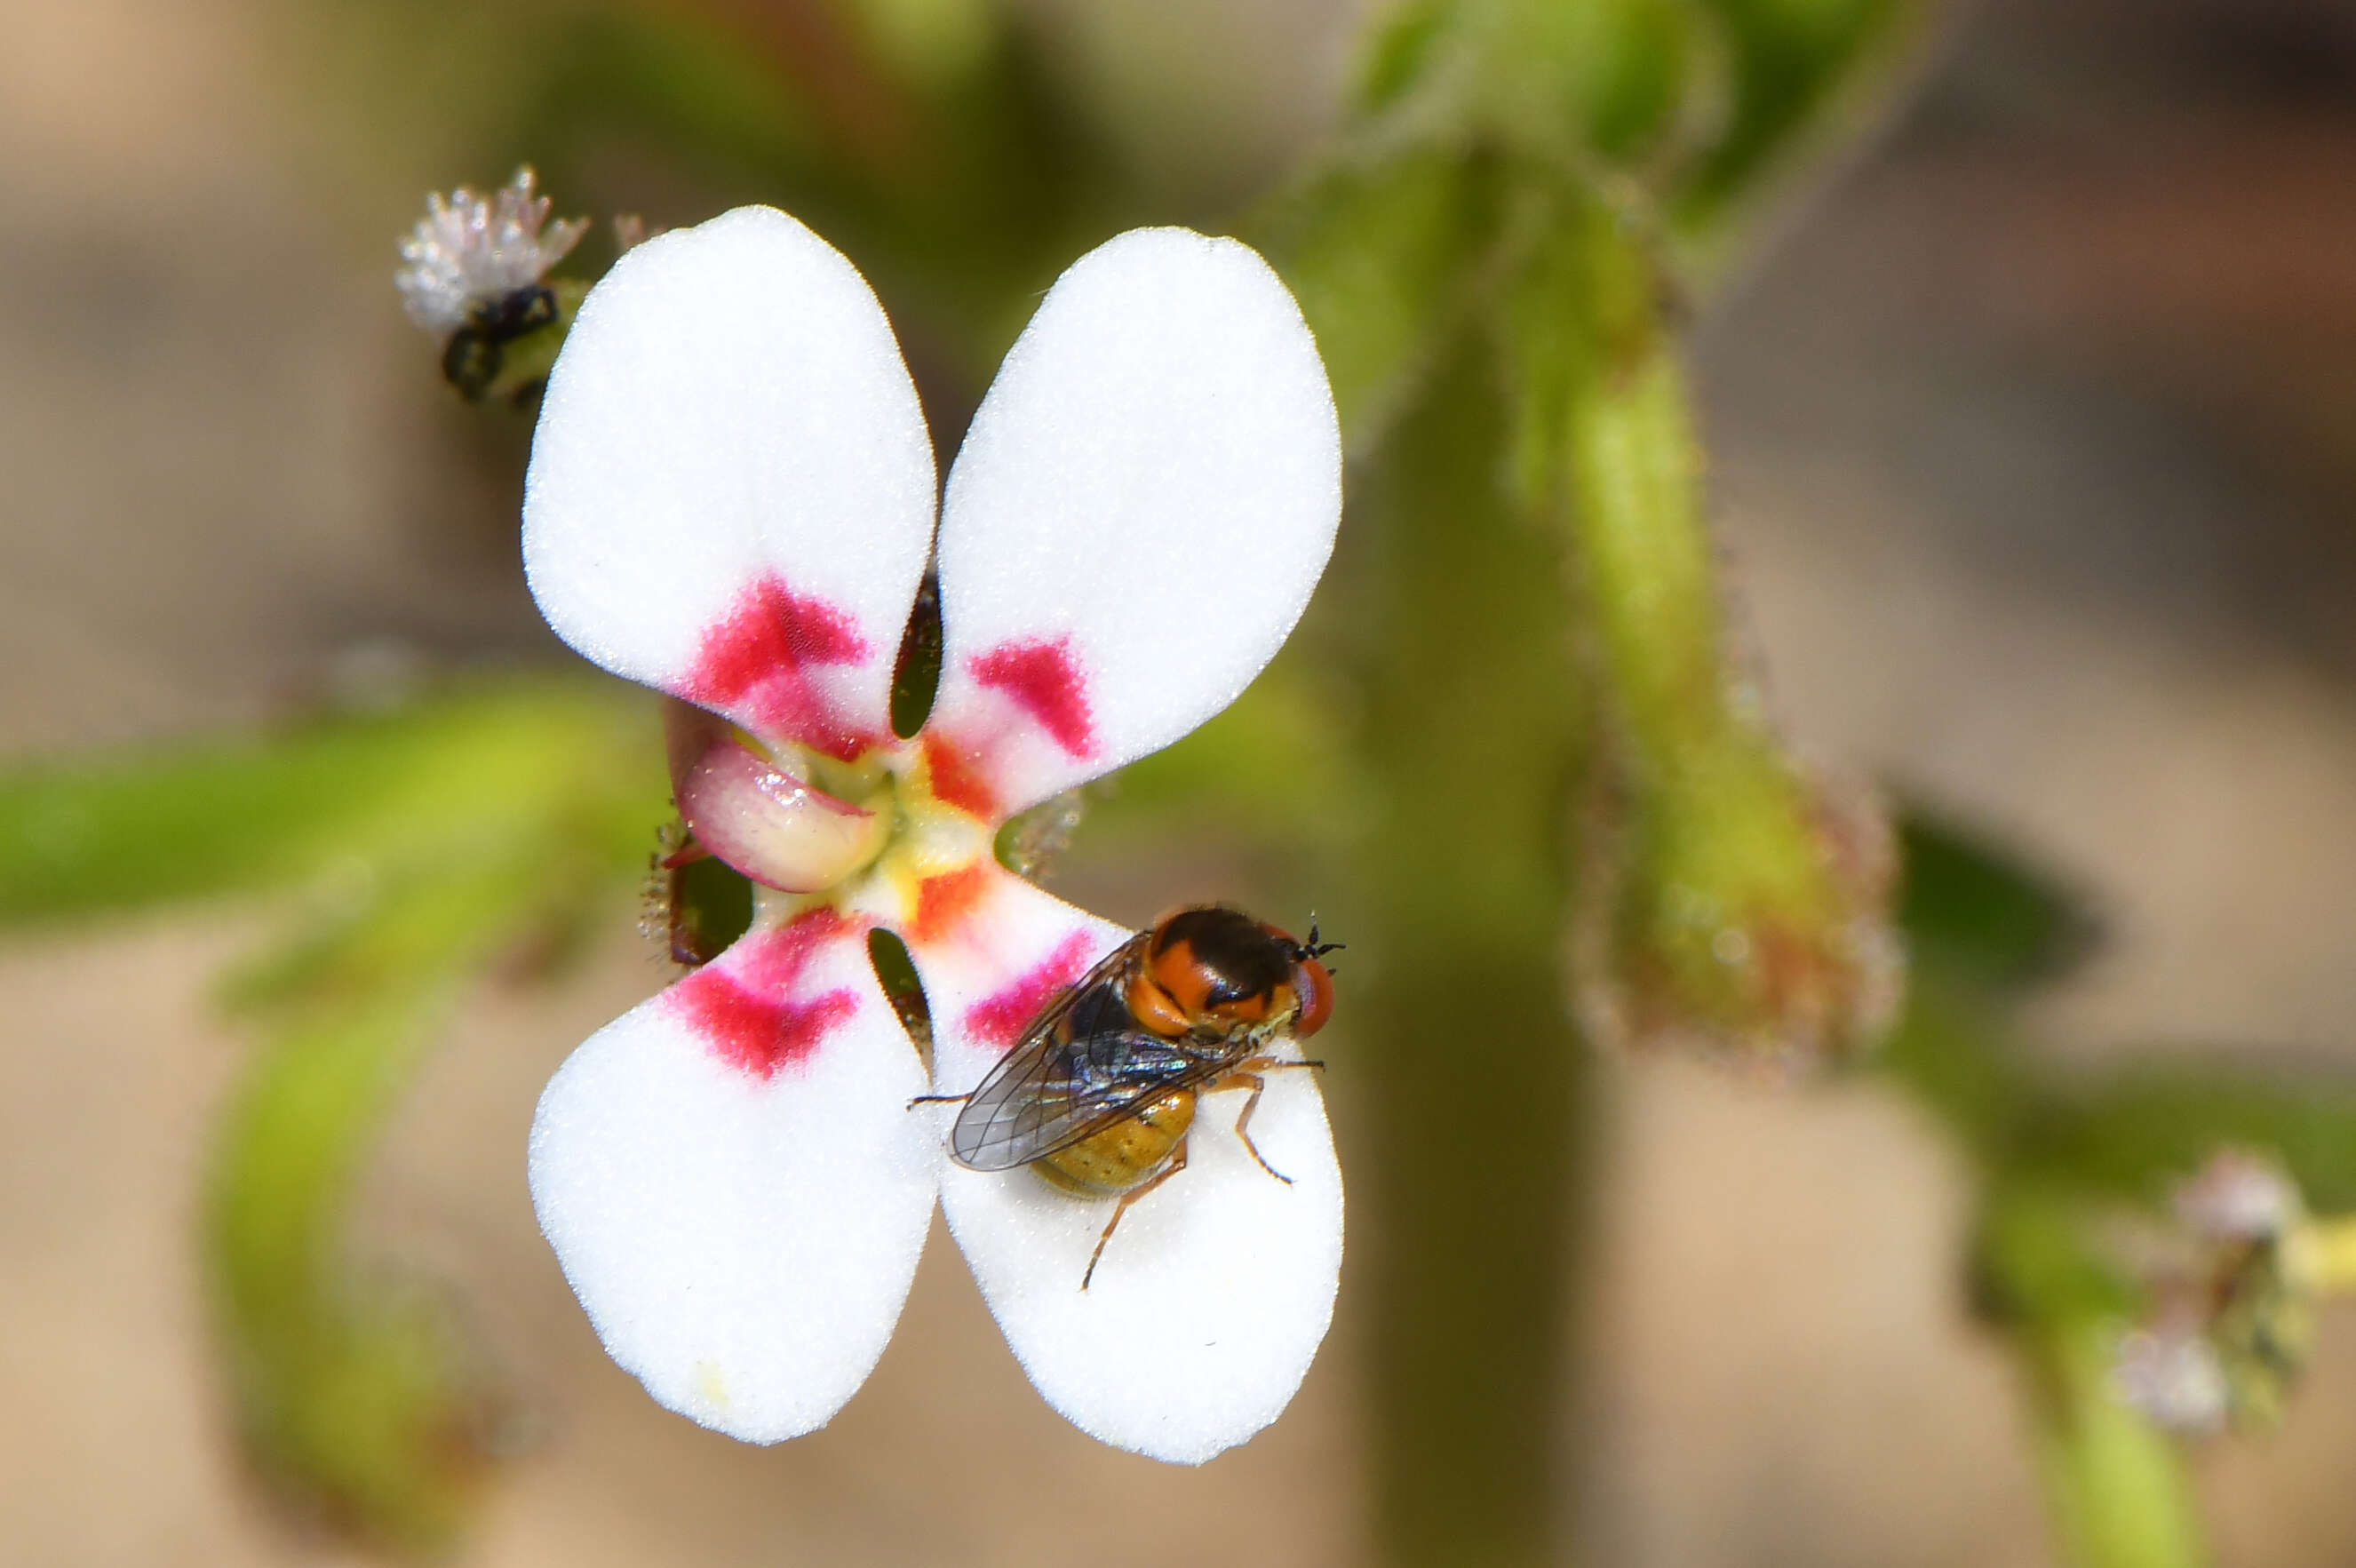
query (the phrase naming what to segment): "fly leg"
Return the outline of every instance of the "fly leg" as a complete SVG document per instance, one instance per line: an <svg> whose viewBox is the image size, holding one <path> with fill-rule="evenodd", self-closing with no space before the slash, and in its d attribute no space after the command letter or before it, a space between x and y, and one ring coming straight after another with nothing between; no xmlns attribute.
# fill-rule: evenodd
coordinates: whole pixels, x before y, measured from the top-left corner
<svg viewBox="0 0 2356 1568"><path fill-rule="evenodd" d="M1185 1168L1187 1164L1187 1145L1183 1137L1179 1142L1170 1163L1162 1170L1142 1184L1121 1197L1110 1219L1100 1235L1089 1260L1080 1289L1084 1292L1087 1290L1095 1270L1112 1234L1130 1207L1148 1195L1163 1183Z"/></svg>
<svg viewBox="0 0 2356 1568"><path fill-rule="evenodd" d="M912 1098L907 1104L907 1109L912 1110L919 1104L931 1103L964 1103L971 1099L973 1090L956 1095L921 1095Z"/></svg>
<svg viewBox="0 0 2356 1568"><path fill-rule="evenodd" d="M1214 1092L1232 1088L1248 1087L1250 1093L1238 1114L1236 1126L1237 1134L1252 1157L1267 1174L1286 1185L1292 1185L1292 1178L1276 1170L1262 1156L1248 1133L1248 1124L1266 1090L1264 1072L1285 1069L1323 1069L1323 1061L1253 1056L1205 1089L1205 1092Z"/></svg>

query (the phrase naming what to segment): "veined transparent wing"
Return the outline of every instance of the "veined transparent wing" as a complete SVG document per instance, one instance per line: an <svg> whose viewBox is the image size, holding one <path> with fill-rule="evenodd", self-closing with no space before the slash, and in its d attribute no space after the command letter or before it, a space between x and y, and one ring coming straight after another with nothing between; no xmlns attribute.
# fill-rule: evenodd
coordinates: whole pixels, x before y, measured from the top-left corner
<svg viewBox="0 0 2356 1568"><path fill-rule="evenodd" d="M949 1150L959 1165L981 1171L1008 1169L1037 1160L1119 1121L1161 1095L1212 1077L1235 1059L1238 1050L1226 1040L1168 1039L1141 1027L1128 1008L1124 991L1147 940L1142 934L1117 949L1044 1010L968 1099L949 1133Z"/></svg>

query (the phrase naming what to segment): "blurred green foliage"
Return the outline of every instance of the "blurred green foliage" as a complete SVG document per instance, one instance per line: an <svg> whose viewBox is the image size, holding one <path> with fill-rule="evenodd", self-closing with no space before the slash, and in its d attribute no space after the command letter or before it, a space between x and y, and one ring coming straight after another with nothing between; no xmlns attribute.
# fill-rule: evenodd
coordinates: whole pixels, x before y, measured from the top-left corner
<svg viewBox="0 0 2356 1568"><path fill-rule="evenodd" d="M265 736L131 751L30 768L0 781L0 918L15 928L235 897L268 896L285 916L282 935L230 978L224 1000L261 1037L261 1049L227 1107L206 1185L201 1254L243 1426L258 1466L302 1509L379 1540L421 1550L447 1545L465 1519L498 1418L498 1396L436 1292L347 1255L342 1231L348 1198L388 1114L458 1000L490 973L542 972L628 904L619 895L641 877L667 794L652 703L610 682L537 677L452 688L378 714L325 715Z"/></svg>
<svg viewBox="0 0 2356 1568"><path fill-rule="evenodd" d="M2063 1068L2038 1057L2012 1022L2018 1003L2087 953L2096 922L2055 884L1943 822L1917 816L1905 825L1909 885L1901 904L1914 960L1906 1015L1878 1065L1941 1119L1977 1171L1982 1194L1969 1270L1981 1316L2013 1342L2039 1423L2038 1458L2066 1561L2094 1568L2182 1568L2206 1560L2176 1443L2123 1400L2115 1363L2123 1334L2147 1311L2151 1284L2123 1262L2115 1236L2122 1214L2162 1212L2170 1191L2222 1148L2262 1151L2283 1165L2312 1204L2339 1210L2356 1203L2356 1080L2233 1064L2217 1055L2162 1057L2141 1051L2107 1069ZM2278 1399L2286 1369L2271 1364L2234 1377L2236 1398ZM2296 1325L2305 1315L2302 1301L2275 1300L2260 1305L2276 1324Z"/></svg>

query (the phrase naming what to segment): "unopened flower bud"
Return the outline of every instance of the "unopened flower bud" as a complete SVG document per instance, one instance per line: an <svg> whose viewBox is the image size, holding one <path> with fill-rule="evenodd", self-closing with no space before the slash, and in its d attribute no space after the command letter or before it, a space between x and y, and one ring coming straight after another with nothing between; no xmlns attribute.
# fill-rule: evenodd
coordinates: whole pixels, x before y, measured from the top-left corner
<svg viewBox="0 0 2356 1568"><path fill-rule="evenodd" d="M1796 765L1760 714L1761 701L1727 635L1717 560L1700 508L1697 462L1679 371L1665 349L1656 349L1573 401L1569 441L1575 560L1595 625L1594 653L1609 706L1608 802L1585 883L1576 952L1583 1008L1591 1031L1635 1043L1690 1042L1782 1071L1852 1055L1872 1042L1893 1015L1902 966L1887 915L1894 860L1887 819L1869 790L1834 790Z"/></svg>
<svg viewBox="0 0 2356 1568"><path fill-rule="evenodd" d="M1887 918L1893 857L1887 819L1869 791L1830 789L1793 767L1763 734L1736 733L1715 761L1689 768L1679 760L1626 786L1618 821L1599 836L1608 861L1590 871L1578 947L1581 1002L1590 1031L1633 1046L1683 1045L1776 1070L1801 1070L1853 1055L1876 1038L1894 1014L1903 972L1902 954Z"/></svg>
<svg viewBox="0 0 2356 1568"><path fill-rule="evenodd" d="M400 245L404 264L394 276L406 313L444 345L444 377L472 402L512 396L544 380L584 289L578 284L547 281L548 272L573 248L588 227L586 219L549 221L550 199L535 194L532 170L520 167L509 183L486 199L466 187L428 196L428 213Z"/></svg>

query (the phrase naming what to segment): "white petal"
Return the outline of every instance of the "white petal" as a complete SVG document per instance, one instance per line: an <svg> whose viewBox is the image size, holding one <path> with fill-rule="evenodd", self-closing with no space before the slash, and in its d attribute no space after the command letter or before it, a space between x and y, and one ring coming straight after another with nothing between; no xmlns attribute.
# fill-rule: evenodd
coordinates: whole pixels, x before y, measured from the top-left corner
<svg viewBox="0 0 2356 1568"><path fill-rule="evenodd" d="M1246 1439L1280 1415L1298 1387L1330 1323L1342 1250L1342 1187L1321 1099L1309 1069L1273 1071L1249 1132L1285 1185L1254 1164L1233 1132L1243 1091L1205 1096L1189 1142L1189 1166L1128 1211L1085 1294L1078 1287L1115 1203L1060 1193L1029 1168L984 1175L945 1165L941 1199L950 1225L1008 1341L1047 1402L1098 1439L1162 1460L1197 1464ZM1067 906L991 865L984 892L938 933L905 931L933 1014L937 1092L970 1090L1043 1004L1131 933ZM940 1107L932 1125L943 1136L955 1107Z"/></svg>
<svg viewBox="0 0 2356 1568"><path fill-rule="evenodd" d="M926 1231L941 1159L937 1131L906 1103L926 1090L921 1066L870 968L862 928L821 910L784 929L748 935L720 959L596 1033L567 1059L542 1094L530 1139L530 1183L541 1224L607 1351L665 1406L746 1442L774 1442L821 1427L865 1380L897 1321Z"/></svg>
<svg viewBox="0 0 2356 1568"><path fill-rule="evenodd" d="M898 928L920 975L933 1024L933 1080L937 1093L960 1094L973 1089L1046 1003L1133 933L1068 905L986 859L937 881L943 897L919 893L915 919Z"/></svg>
<svg viewBox="0 0 2356 1568"><path fill-rule="evenodd" d="M1301 614L1329 555L1341 506L1341 449L1333 404L1313 342L1292 298L1267 264L1241 243L1169 228L1127 232L1085 256L1060 278L1012 351L976 417L948 480L938 550L946 649L934 724L992 777L1006 810L1018 809L1171 742L1228 703L1272 656Z"/></svg>
<svg viewBox="0 0 2356 1568"><path fill-rule="evenodd" d="M874 295L846 260L792 219L769 208L745 208L626 252L585 299L547 385L525 491L523 554L532 591L550 624L580 652L611 671L724 713L765 739L799 741L841 757L887 733L890 674L931 538L936 472L915 390Z"/></svg>
<svg viewBox="0 0 2356 1568"><path fill-rule="evenodd" d="M1116 1200L1078 1198L1054 1188L1030 1168L989 1174L946 1166L941 1197L948 1224L1014 1353L1046 1402L1092 1437L1158 1460L1198 1464L1248 1438L1280 1416L1299 1387L1331 1321L1343 1249L1343 1191L1328 1126L1312 1069L1272 1071L1248 1130L1269 1165L1292 1180L1280 1183L1251 1159L1233 1129L1246 1095L1241 1090L1204 1096L1187 1142L1188 1165L1126 1212L1084 1292L1080 1282Z"/></svg>

